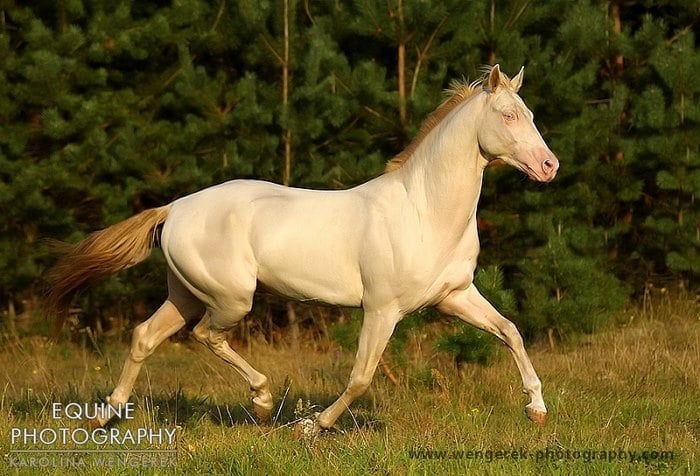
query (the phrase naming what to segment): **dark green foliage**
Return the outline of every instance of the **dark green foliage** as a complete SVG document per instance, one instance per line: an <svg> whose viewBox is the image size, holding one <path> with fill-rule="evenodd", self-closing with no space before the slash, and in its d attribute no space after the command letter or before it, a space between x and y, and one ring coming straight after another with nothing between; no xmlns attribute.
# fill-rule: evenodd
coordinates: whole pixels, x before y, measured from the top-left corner
<svg viewBox="0 0 700 476"><path fill-rule="evenodd" d="M521 313L516 320L519 328L528 337L546 330L556 331L559 336L581 333L590 333L600 330L609 324L613 313L618 310L626 303L627 293L614 276L605 270L598 259L580 253L570 247L564 233L558 230L552 232L547 245L529 251L521 262L518 275L523 305Z"/></svg>
<svg viewBox="0 0 700 476"><path fill-rule="evenodd" d="M471 363L486 366L491 363L496 347L496 338L485 332L466 325L456 333L440 339L436 346L437 350L451 354L457 364Z"/></svg>
<svg viewBox="0 0 700 476"><path fill-rule="evenodd" d="M333 339L343 350L353 352L357 347L357 342L362 322L362 312L358 310L353 310L351 313L350 319L342 322L336 322L331 325L329 331L330 335Z"/></svg>
<svg viewBox="0 0 700 476"><path fill-rule="evenodd" d="M405 147L425 116L441 101L441 91L455 77L477 78L481 64L499 62L506 73L527 66L522 96L534 111L540 131L562 161L558 179L546 187L526 181L513 169L487 169L480 209L483 267L500 266L504 283L489 287L486 271L481 290L530 335L553 329L563 333L595 330L628 296L627 289L641 290L648 281L671 279L695 287L700 270L700 218L696 201L700 188L700 57L697 51L699 6L696 0L674 2L462 1L341 2L333 0L283 3L253 0L168 2L71 0L64 2L4 2L0 8L0 292L4 309L40 294L41 274L50 262L42 237L74 240L150 206L159 205L213 183L243 177L282 181L305 187L340 188L362 182L381 172L384 162ZM165 292L162 265L156 261L122 274L80 303L85 315L134 315L135 296L144 297L146 307L154 308ZM286 159L292 172L285 178Z"/></svg>
<svg viewBox="0 0 700 476"><path fill-rule="evenodd" d="M503 270L495 265L478 269L474 279L475 284L483 296L487 298L499 311L506 316L513 317L518 314L518 305L514 291L505 287L505 280Z"/></svg>

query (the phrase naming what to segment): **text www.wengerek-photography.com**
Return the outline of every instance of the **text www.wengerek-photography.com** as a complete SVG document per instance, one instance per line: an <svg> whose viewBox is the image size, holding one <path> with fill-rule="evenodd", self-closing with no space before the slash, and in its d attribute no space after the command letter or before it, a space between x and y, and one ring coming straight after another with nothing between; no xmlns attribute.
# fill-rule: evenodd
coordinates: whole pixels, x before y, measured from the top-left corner
<svg viewBox="0 0 700 476"><path fill-rule="evenodd" d="M94 420L105 415L127 421L133 419L134 405L130 403L116 407L105 404L52 403L50 410L52 421L67 426L23 427L12 427L10 433L10 449L6 464L11 468L79 468L83 467L120 468L160 468L175 467L177 463L176 427L102 428L87 428L81 425L88 420Z"/></svg>
<svg viewBox="0 0 700 476"><path fill-rule="evenodd" d="M676 456L675 452L671 450L640 450L618 449L553 449L549 448L537 450L519 449L475 450L456 450L413 448L408 450L408 456L412 459L439 460L480 460L488 463L501 460L521 461L530 460L537 462L581 461L585 462L630 463L668 463L674 460Z"/></svg>

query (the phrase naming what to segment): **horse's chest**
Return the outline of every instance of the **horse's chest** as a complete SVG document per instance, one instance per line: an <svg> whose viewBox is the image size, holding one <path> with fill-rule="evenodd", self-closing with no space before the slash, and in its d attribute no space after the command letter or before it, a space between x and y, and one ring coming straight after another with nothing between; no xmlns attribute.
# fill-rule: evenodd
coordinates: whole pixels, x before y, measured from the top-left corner
<svg viewBox="0 0 700 476"><path fill-rule="evenodd" d="M415 274L414 293L404 297L413 302L404 307L414 309L434 305L446 298L448 294L457 289L466 289L472 282L477 263L477 259L479 251L479 244L476 232L465 236L457 245L440 253L426 253L418 266L423 271Z"/></svg>
<svg viewBox="0 0 700 476"><path fill-rule="evenodd" d="M441 301L451 292L457 289L464 289L472 283L477 262L477 253L456 257L437 273L435 279L430 287L431 291L427 294L430 296L430 304L434 304Z"/></svg>

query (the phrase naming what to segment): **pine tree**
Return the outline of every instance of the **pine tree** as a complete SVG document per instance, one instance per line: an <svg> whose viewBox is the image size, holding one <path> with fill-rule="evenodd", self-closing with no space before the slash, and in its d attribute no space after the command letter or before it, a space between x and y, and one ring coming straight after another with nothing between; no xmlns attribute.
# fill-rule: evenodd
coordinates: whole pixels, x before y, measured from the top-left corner
<svg viewBox="0 0 700 476"><path fill-rule="evenodd" d="M700 192L700 83L696 73L700 65L700 56L696 48L696 39L693 32L685 28L657 42L650 55L651 70L648 74L656 76L661 80L645 86L631 112L637 138L641 144L639 148L640 160L654 166L648 170L650 180L644 186L649 197L648 214L644 221L644 227L647 231L640 255L651 258L647 263L647 272L660 273L665 267L697 278L700 274L700 218L696 198ZM653 24L647 19L646 30L657 29L664 24Z"/></svg>
<svg viewBox="0 0 700 476"><path fill-rule="evenodd" d="M519 266L519 280L523 305L521 313L516 321L527 337L545 334L549 337L550 346L554 346L554 335L558 338L567 338L580 333L592 333L603 329L612 323L611 318L627 301L626 292L614 275L605 271L600 261L593 256L576 251L568 244L585 238L586 231L582 229L561 230L549 227L549 239L546 245L530 250Z"/></svg>
<svg viewBox="0 0 700 476"><path fill-rule="evenodd" d="M530 335L556 328L564 333L591 329L628 294L611 276L616 275L634 290L643 289L645 281L663 278L695 286L698 273L699 220L696 203L699 186L698 155L697 2L609 1L605 2L552 0L545 2L482 0L472 2L399 0L386 3L288 0L284 2L159 2L70 0L65 2L9 3L0 13L0 211L5 218L0 237L0 293L9 304L36 295L48 258L42 236L73 240L143 209L167 202L208 185L233 178L261 178L305 187L338 188L357 184L381 172L384 161L403 149L427 114L435 108L451 78L478 78L480 64L499 62L506 72L526 67L522 96L536 115L536 124L562 162L557 180L545 187L524 181L518 173L499 166L486 170L479 216L482 242L481 266L500 265L504 285L518 296L517 318ZM156 262L121 275L80 304L89 311L127 313L131 295L162 296L162 279L141 279L144 275L163 276ZM582 283L606 283L605 299L589 296L596 308L567 280L578 272ZM592 315L590 322L555 320L554 310L538 321L537 308L563 304L567 316Z"/></svg>
<svg viewBox="0 0 700 476"><path fill-rule="evenodd" d="M3 270L7 272L6 294L23 287L11 257L19 242L26 247L13 254L26 270L26 279L35 283L46 259L45 247L36 245L37 238L51 235L75 239L84 233L115 222L146 207L159 204L210 183L210 159L221 157L220 135L226 122L205 120L215 115L224 94L222 75L209 78L203 69L191 66L187 37L195 33L195 25L207 18L202 3L157 10L140 2L111 5L74 1L55 5L45 4L32 7L16 7L4 12L3 57L2 126L12 133L2 134L1 156L4 174L1 210L8 219L4 236ZM134 291L128 280L116 278L122 285L111 285L101 296L108 304ZM115 289L121 291L109 299Z"/></svg>

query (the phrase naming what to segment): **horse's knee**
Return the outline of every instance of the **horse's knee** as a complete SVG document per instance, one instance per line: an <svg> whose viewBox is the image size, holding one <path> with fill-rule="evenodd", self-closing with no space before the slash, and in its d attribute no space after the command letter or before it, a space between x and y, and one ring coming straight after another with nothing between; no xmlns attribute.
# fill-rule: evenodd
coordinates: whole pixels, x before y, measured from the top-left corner
<svg viewBox="0 0 700 476"><path fill-rule="evenodd" d="M141 323L134 328L132 335L132 343L130 351L131 359L136 362L141 362L153 352L155 346L149 341L149 330L148 321Z"/></svg>
<svg viewBox="0 0 700 476"><path fill-rule="evenodd" d="M193 328L192 332L192 336L199 342L207 346L209 334L209 327L206 323L205 318Z"/></svg>
<svg viewBox="0 0 700 476"><path fill-rule="evenodd" d="M213 329L210 327L207 334L206 338L206 342L209 347L217 354L226 347L226 332L221 330Z"/></svg>
<svg viewBox="0 0 700 476"><path fill-rule="evenodd" d="M513 348L522 347L523 345L523 341L521 335L518 330L516 325L512 322L506 319L498 328L498 335L509 347Z"/></svg>
<svg viewBox="0 0 700 476"><path fill-rule="evenodd" d="M352 377L345 391L345 393L353 399L358 397L365 393L368 389L370 385L372 380L372 376L361 375L352 376Z"/></svg>
<svg viewBox="0 0 700 476"><path fill-rule="evenodd" d="M175 307L170 302L166 301L148 320L136 326L132 334L132 342L130 354L133 361L140 362L147 358L163 340L172 335L185 325L185 320Z"/></svg>
<svg viewBox="0 0 700 476"><path fill-rule="evenodd" d="M192 332L195 339L204 345L217 355L221 356L225 352L226 342L226 335L225 331L213 329L205 319L194 328Z"/></svg>

